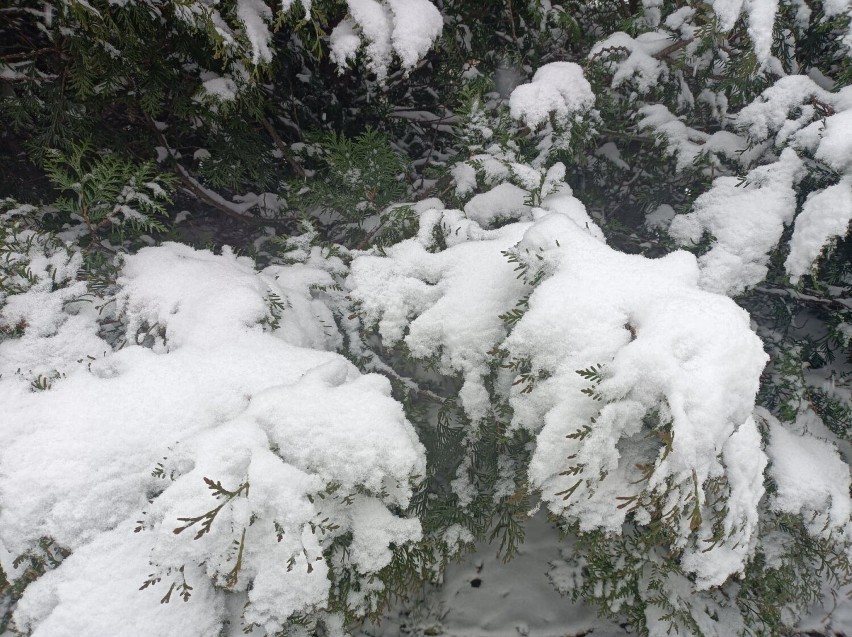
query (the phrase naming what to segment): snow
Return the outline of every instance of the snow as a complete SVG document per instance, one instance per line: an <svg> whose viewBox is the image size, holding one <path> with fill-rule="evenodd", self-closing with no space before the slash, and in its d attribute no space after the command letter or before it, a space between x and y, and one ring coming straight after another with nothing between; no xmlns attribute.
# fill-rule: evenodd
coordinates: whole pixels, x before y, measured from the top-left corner
<svg viewBox="0 0 852 637"><path fill-rule="evenodd" d="M552 512L585 529L619 532L628 512L615 499L640 493L636 463L650 463L655 469L644 489L670 497L669 507L687 510L697 482L702 508L704 481L731 471L731 506L722 523L732 531L709 560L701 556L713 516L708 511L706 525L693 534L687 517L674 522L678 546L687 549L683 565L709 586L743 569L753 539L765 457L751 415L761 373L767 358L746 314L726 297L699 289L699 266L694 256L681 251L656 260L615 252L604 243L602 234L567 187L545 198L529 220L488 231L451 209L422 216L419 236L386 249L382 256L367 254L355 257L347 285L364 325L375 325L386 347L403 342L415 359L437 358L441 374L462 373L461 404L474 422L486 416L491 404L484 380L490 369L488 352L500 347L511 360L527 360L537 381L527 388L508 370L495 386L507 395L514 412L512 428L526 428L537 437L528 477ZM645 415L659 411L670 422L674 443L670 451L637 442ZM606 376L595 389L604 397L602 403L581 392L590 384L575 371L602 363ZM509 331L499 317L527 294L528 309ZM443 227L448 248L438 253L429 251L434 226ZM462 471L452 486L462 500L469 488ZM582 440L569 436L592 421L591 433ZM564 473L569 464L582 465L581 479ZM530 269L520 278L507 255ZM566 500L561 493L578 482L576 495ZM652 512L639 509L637 520L647 522ZM542 273L538 285L528 283Z"/></svg>
<svg viewBox="0 0 852 637"><path fill-rule="evenodd" d="M430 357L441 343L441 369L446 373L465 372L465 381L461 393L461 402L472 418L482 418L489 412L490 402L483 382L487 371L487 352L506 335L499 315L512 309L523 285L514 276L512 267L500 253L520 240L524 225L515 223L493 231L484 231L457 211L437 212L421 217L421 234L426 237L406 240L386 250L387 257L366 255L357 257L352 264L348 285L353 300L357 302L365 324L376 324L380 334L388 347L402 340L415 357ZM431 228L424 233L424 226L442 223L448 227L448 236L459 242L439 254L427 251ZM477 239L465 241L469 231Z"/></svg>
<svg viewBox="0 0 852 637"><path fill-rule="evenodd" d="M357 637L394 637L401 634L438 634L450 637L515 637L522 634L531 637L562 637L589 633L601 637L619 637L628 634L613 621L600 617L594 608L571 600L554 588L553 582L558 576L557 566L562 564L562 552L569 553L571 547L559 540L559 533L542 512L523 522L526 528L525 540L515 557L507 564L496 554L492 545L483 542L461 563L449 565L443 575L440 586L430 587L385 615L379 624L368 624L357 633Z"/></svg>
<svg viewBox="0 0 852 637"><path fill-rule="evenodd" d="M700 155L709 154L717 164L716 156L720 155L738 162L747 163L754 157L755 151L750 151L746 139L729 131L722 130L709 134L688 126L661 104L651 104L638 108L639 121L637 126L641 129L650 129L666 139L666 151L677 158L676 170L682 171L692 165Z"/></svg>
<svg viewBox="0 0 852 637"><path fill-rule="evenodd" d="M668 634L662 603L695 619L703 635L725 637L746 630L734 603L740 575L758 550L774 565L774 537L758 537L783 514L799 515L814 538L852 543L849 445L833 436L803 399L799 420L783 425L754 405L766 356L748 315L729 298L759 285L790 244L784 268L796 285L852 223L852 91L783 49L799 34L773 28L780 10L778 0L710 0L703 4L642 0L642 15L599 41L583 63L551 62L535 70L518 62L495 60L497 92L484 96L493 117L475 103L455 157L436 150L431 163L452 173L458 210L435 199L410 204L418 234L396 245L325 258L316 232L285 239L288 264L259 269L227 247L217 254L170 243L115 260L120 275L96 293L77 277L85 256L69 246L36 241L0 262L4 288L0 303L0 564L13 581L23 573L11 561L49 538L71 553L15 600L13 631L38 636L279 634L295 615L325 622L318 632L339 637L387 595L386 570L400 558L439 579L437 560L460 553L474 541L474 525L454 524L427 534L406 510L423 475L438 478L464 509L483 493L474 471L482 430L499 423L494 473L482 479L494 500L528 496L561 526L617 542L660 530L661 543L647 555L620 554L647 572L667 570L658 590L643 576L637 583L649 635ZM492 544L447 570L444 588L429 594L436 611L406 631L466 636L615 634L618 628L557 597L543 572L562 594L576 593L584 576L580 547L569 540L559 552L555 529L540 516L525 522L530 537L517 562L499 571ZM332 62L341 67L360 59L379 81L368 99L396 99L380 87L395 63L405 100L405 77L441 35L447 4L420 0L346 0L328 42ZM252 78L242 64L268 64L274 55L273 20L297 1L236 0L227 12L213 0L175 6L177 18L214 30L226 48L215 73L195 68L199 101L232 101ZM696 249L653 259L618 252L564 180L598 191L588 169L637 172L626 195L653 203L644 224ZM644 191L640 146L604 126L583 68L599 71L610 72L615 101L635 114L631 125L658 140L690 185L669 198L674 206L698 196L691 211L683 215ZM432 475L414 428L391 391L391 382L463 409L460 465ZM851 37L842 15L852 12L849 0L815 3L793 0L783 11L802 31L825 32L825 17L838 17L827 49L840 69ZM747 96L718 79L751 42L764 92L738 112ZM560 7L545 0L519 39L567 33ZM553 156L572 157L570 127L581 120L591 125L583 171L571 175ZM273 193L233 195L234 202L205 191L235 212L261 207L267 216L288 206ZM802 378L847 399L840 358L822 372L802 367ZM449 18L470 79L479 73L470 28ZM126 189L113 212L138 222L145 194ZM528 440L529 467L503 449L503 441ZM620 583L600 580L591 597L603 601ZM409 123L441 118L423 109L400 113ZM770 290L814 304L819 298L787 288ZM837 286L827 287L833 306L849 305ZM348 612L328 615L328 602L340 596ZM452 133L459 117L447 116L435 130ZM434 411L413 403L427 428ZM848 320L831 328L852 335ZM161 160L178 154L159 146ZM308 21L312 2L300 0ZM565 56L559 45L547 60ZM663 568L675 555L680 568Z"/></svg>
<svg viewBox="0 0 852 637"><path fill-rule="evenodd" d="M363 39L367 42L366 51L368 68L376 74L380 82L385 81L394 53L398 57L404 69L412 69L440 36L443 28L443 19L437 8L428 0L347 0L350 16L342 21L334 28L330 37L330 55L332 60L341 69L354 59Z"/></svg>
<svg viewBox="0 0 852 637"><path fill-rule="evenodd" d="M645 95L667 72L665 65L652 56L671 44L670 34L663 32L649 32L641 34L635 39L623 32L618 31L595 43L589 54L589 58L594 59L607 56L612 53L627 53L627 57L618 61L610 60L605 63L613 72L612 87L616 88L629 81L633 82L639 92Z"/></svg>
<svg viewBox="0 0 852 637"><path fill-rule="evenodd" d="M270 47L271 34L267 25L272 19L272 10L261 0L238 0L237 9L237 16L244 26L246 35L251 47L253 65L272 62L272 51Z"/></svg>
<svg viewBox="0 0 852 637"><path fill-rule="evenodd" d="M779 4L779 0L747 0L748 22L748 34L752 41L758 62L762 65L766 64L770 56L770 51L773 41L773 29Z"/></svg>
<svg viewBox="0 0 852 637"><path fill-rule="evenodd" d="M845 236L852 221L852 179L846 177L838 183L822 190L810 193L802 208L802 212L797 216L792 237L790 241L790 251L785 263L785 268L795 285L803 275L810 273L815 262L832 239Z"/></svg>
<svg viewBox="0 0 852 637"><path fill-rule="evenodd" d="M451 174L456 184L455 190L458 197L463 197L474 191L477 185L477 178L476 169L468 163L464 162L459 162L452 167Z"/></svg>
<svg viewBox="0 0 852 637"><path fill-rule="evenodd" d="M647 228L655 230L667 231L676 212L669 204L662 204L646 215L644 223Z"/></svg>
<svg viewBox="0 0 852 637"><path fill-rule="evenodd" d="M789 431L765 412L763 416L770 424L770 440L766 451L772 462L768 473L775 483L777 490L771 501L773 510L802 515L810 532L815 536L825 538L839 530L848 538L852 501L850 497L850 479L849 466L842 458L833 444L808 434L801 435Z"/></svg>
<svg viewBox="0 0 852 637"><path fill-rule="evenodd" d="M826 119L823 131L823 137L815 154L816 159L822 160L837 171L852 174L852 106Z"/></svg>
<svg viewBox="0 0 852 637"><path fill-rule="evenodd" d="M195 584L191 604L179 602L164 604L159 602L165 591L152 594L139 592L139 584L150 571L147 557L148 537L133 533L132 523L126 522L114 529L104 533L69 557L60 568L49 572L29 587L17 606L15 616L16 625L36 637L78 637L82 635L108 635L118 637L133 637L154 632L161 637L178 637L189 634L205 637L219 636L224 616L222 605L216 603L214 592L195 569L189 569L187 576Z"/></svg>
<svg viewBox="0 0 852 637"><path fill-rule="evenodd" d="M726 505L729 510L723 522L723 532L728 541L724 544L712 543L713 532L709 524L699 531L709 548L687 553L682 563L686 571L698 573L697 588L701 590L723 585L730 575L742 572L757 542L758 518L758 507L764 494L764 471L768 462L767 456L761 451L762 443L760 434L753 418L749 417L726 441L721 450L730 492Z"/></svg>
<svg viewBox="0 0 852 637"><path fill-rule="evenodd" d="M657 260L620 254L589 236L577 233L572 222L553 214L528 230L521 246L542 255L545 263L556 266L556 274L542 282L529 298L529 309L505 343L515 357L532 357L534 369L548 370L550 376L527 393L513 391L516 424L540 432L529 470L530 481L542 490L542 497L553 512L579 524L582 530L600 529L618 533L627 513L615 499L639 493L635 466L639 461L656 465L647 489L663 489L667 479L690 482L694 470L700 483L723 470L714 454L737 429L747 425L765 358L759 339L749 330L747 315L726 298L697 289L698 269L693 257L679 252ZM661 407L672 420L674 447L666 457L661 449L644 458L641 444L631 448L619 442L638 435L644 414ZM603 363L607 377L595 388L604 398L602 403L580 392L589 383L574 371ZM563 474L569 457L583 467L582 476L595 476L591 481ZM593 420L591 433L580 441L567 437ZM759 440L745 451L750 464L761 458ZM577 483L577 490L567 501L560 493ZM692 564L700 577L712 577L702 566ZM755 494L744 491L742 498L749 502Z"/></svg>
<svg viewBox="0 0 852 637"><path fill-rule="evenodd" d="M595 99L590 83L584 78L582 66L571 62L553 62L538 68L530 83L519 86L512 91L509 101L510 111L513 118L523 120L529 127L534 129L547 122L552 113L556 120L564 125L570 122L573 117L594 107Z"/></svg>
<svg viewBox="0 0 852 637"><path fill-rule="evenodd" d="M852 2L849 0L826 0L823 4L823 6L826 16L831 17L843 13L852 9Z"/></svg>
<svg viewBox="0 0 852 637"><path fill-rule="evenodd" d="M759 62L762 66L769 58L774 23L778 7L778 0L712 0L711 4L721 31L728 32L732 30L742 11L746 10L748 22L748 34L754 46L755 53Z"/></svg>
<svg viewBox="0 0 852 637"><path fill-rule="evenodd" d="M810 78L804 75L789 75L776 81L774 85L764 90L760 97L740 110L736 117L736 125L748 133L749 137L757 141L765 140L773 133L781 129L788 120L788 116L793 109L800 106L813 99L817 99L831 106L836 104L837 95L824 90ZM803 127L810 122L806 118L799 117L797 128ZM788 136L793 132L788 130Z"/></svg>
<svg viewBox="0 0 852 637"><path fill-rule="evenodd" d="M97 336L97 312L89 302L81 300L87 292L86 284L76 280L78 271L83 265L82 253L27 230L14 230L14 221L7 219L16 242L3 256L0 272L5 287L19 292L0 296L0 328L11 330L22 328L24 333L18 338L0 339L0 378L16 375L20 379L30 381L39 377L63 373L94 357L99 357L110 346ZM19 270L26 267L29 278L25 278Z"/></svg>
<svg viewBox="0 0 852 637"><path fill-rule="evenodd" d="M742 10L744 0L712 0L712 8L719 22L719 26L722 31L726 32L732 29Z"/></svg>
<svg viewBox="0 0 852 637"><path fill-rule="evenodd" d="M484 228L493 225L496 221L505 220L515 220L525 217L528 212L529 208L526 204L529 195L527 191L507 182L499 185L484 193L478 194L471 198L464 208L465 215Z"/></svg>
<svg viewBox="0 0 852 637"><path fill-rule="evenodd" d="M1 567L13 576L18 572L8 561L48 536L73 555L25 591L14 620L39 635L109 634L132 635L142 631L159 635L217 634L224 623L256 622L270 632L280 630L292 612L309 614L324 606L330 584L323 552L333 540L351 532L354 547L370 543L372 551L353 550L352 566L366 577L386 566L392 547L376 544L376 525L389 530L385 538L399 548L420 538L419 522L393 513L408 504L417 477L425 474L425 453L384 377L361 374L339 354L320 350L339 343L328 308L313 299L309 287L329 275L305 265L273 267L259 274L250 259L225 251L219 256L172 243L126 257L118 283L117 305L127 327L127 346L67 372L50 390L33 393L19 376L0 379L0 400L6 407L0 419L0 542L6 548ZM194 541L200 523L177 535L173 530L218 505L223 505L207 533ZM158 603L173 583L184 579L193 587L189 602ZM264 327L271 293L283 300L281 326L276 332ZM136 345L136 334L156 324L153 348ZM205 477L237 493L232 497L212 498ZM244 540L241 567L234 577L235 552L242 533ZM151 589L137 590L151 572L164 580ZM370 601L366 596L355 614L367 612ZM244 600L233 607L228 596L237 594ZM292 343L311 343L311 350Z"/></svg>
<svg viewBox="0 0 852 637"><path fill-rule="evenodd" d="M629 170L630 166L622 159L621 154L615 143L611 142L608 142L597 149L596 148L595 154L606 159L608 161L619 168L625 170Z"/></svg>
<svg viewBox="0 0 852 637"><path fill-rule="evenodd" d="M311 10L312 6L312 0L299 0L302 7L304 11L306 17L310 15ZM281 0L281 10L285 12L289 11L294 5L296 0Z"/></svg>
<svg viewBox="0 0 852 637"><path fill-rule="evenodd" d="M391 26L390 17L383 5L375 0L347 0L351 16L360 29L367 42L368 67L375 72L381 82L386 76L392 52L391 37Z"/></svg>
<svg viewBox="0 0 852 637"><path fill-rule="evenodd" d="M361 44L361 40L355 30L356 25L351 19L343 19L333 30L329 39L330 58L339 68L341 72L346 65L354 59Z"/></svg>
<svg viewBox="0 0 852 637"><path fill-rule="evenodd" d="M231 78L215 76L203 81L202 88L205 94L222 101L235 101L238 91L236 84Z"/></svg>
<svg viewBox="0 0 852 637"><path fill-rule="evenodd" d="M788 148L783 151L777 162L756 168L748 174L744 185L735 177L718 177L711 188L697 198L691 213L674 217L668 232L682 245L699 242L705 232L716 238L711 250L700 257L701 275L701 287L709 291L731 295L739 294L762 281L768 270L769 254L781 238L785 226L792 222L796 211L796 192L794 188L802 173L802 161L793 150Z"/></svg>
<svg viewBox="0 0 852 637"><path fill-rule="evenodd" d="M438 9L428 0L386 0L393 14L393 24L392 42L394 50L399 57L404 69L411 69L418 61L425 56L434 41L440 37L443 27L443 19Z"/></svg>

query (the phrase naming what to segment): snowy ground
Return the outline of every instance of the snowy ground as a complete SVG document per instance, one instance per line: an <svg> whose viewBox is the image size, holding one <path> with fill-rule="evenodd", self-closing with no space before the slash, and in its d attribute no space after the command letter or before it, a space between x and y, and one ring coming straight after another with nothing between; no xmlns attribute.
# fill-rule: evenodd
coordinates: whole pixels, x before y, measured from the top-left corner
<svg viewBox="0 0 852 637"><path fill-rule="evenodd" d="M515 558L506 565L497 557L493 546L482 546L462 563L449 566L443 585L414 596L410 602L392 610L379 626L367 626L358 637L388 637L407 633L415 636L440 635L452 637L570 637L593 634L597 637L621 637L630 634L616 624L597 618L593 609L582 604L575 604L555 591L547 577L550 562L559 559L558 533L546 520L544 514L539 514L528 522L526 540Z"/></svg>
<svg viewBox="0 0 852 637"><path fill-rule="evenodd" d="M409 601L390 610L380 624L366 626L354 637L393 637L397 635L460 637L623 637L635 634L616 623L597 617L594 609L582 603L575 604L555 591L547 576L551 561L559 559L561 544L556 530L540 512L528 522L526 540L514 559L506 564L496 555L493 547L482 545L461 563L452 565L447 569L443 585L414 594ZM800 623L798 635L844 637L852 634L852 601L841 594L828 608L816 608Z"/></svg>

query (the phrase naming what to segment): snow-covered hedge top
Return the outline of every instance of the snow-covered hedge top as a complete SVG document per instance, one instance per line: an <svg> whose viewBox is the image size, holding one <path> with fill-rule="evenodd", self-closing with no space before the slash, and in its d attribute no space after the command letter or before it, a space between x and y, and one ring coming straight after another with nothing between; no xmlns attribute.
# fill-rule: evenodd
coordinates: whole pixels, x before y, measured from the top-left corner
<svg viewBox="0 0 852 637"><path fill-rule="evenodd" d="M127 346L117 351L92 350L88 365L71 365L49 391L33 392L20 374L0 379L0 466L0 563L12 579L19 574L11 559L35 548L42 537L73 554L29 587L14 612L16 626L35 635L220 635L223 624L257 626L263 635L276 633L292 615L324 617L335 578L349 571L353 581L377 573L392 563L393 549L421 539L420 522L397 515L408 504L414 483L426 472L424 451L383 376L361 374L341 356L319 348L337 343L329 310L312 298L308 286L330 282L327 272L301 265L256 272L250 259L169 244L126 257L119 281L118 307L128 328ZM369 612L382 585L366 583L341 603L357 615ZM4 349L4 364L14 364L15 349ZM325 617L330 628L340 630L341 618ZM97 327L92 317L80 316L94 333ZM186 595L188 603L160 604ZM46 348L56 335L41 337Z"/></svg>

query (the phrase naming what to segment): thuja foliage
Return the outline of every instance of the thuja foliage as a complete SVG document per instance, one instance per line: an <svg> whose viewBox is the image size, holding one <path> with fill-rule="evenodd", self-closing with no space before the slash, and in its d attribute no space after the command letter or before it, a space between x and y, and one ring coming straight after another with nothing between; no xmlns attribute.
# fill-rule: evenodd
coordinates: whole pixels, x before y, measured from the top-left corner
<svg viewBox="0 0 852 637"><path fill-rule="evenodd" d="M365 618L378 618L395 597L433 580L478 541L491 543L508 561L523 542L525 520L542 508L563 534L562 558L549 572L555 588L642 634L775 635L792 631L801 616L850 583L849 471L845 454L852 426L852 242L847 235L852 213L852 7L836 0L723 2L372 0L176 2L169 0L14 2L0 10L0 153L5 167L0 206L0 388L32 431L54 427L49 400L61 401L86 441L85 421L109 422L108 400L93 401L94 417L79 418L63 387L119 392L133 368L165 381L187 360L186 384L211 373L214 407L176 409L173 438L122 448L129 462L114 472L114 521L82 496L73 520L62 507L28 505L23 425L5 426L0 494L0 587L3 630L32 633L55 617L76 616L83 631L110 630L59 593L85 587L78 599L99 594L87 565L143 563L132 592L170 606L157 622L193 607L211 635L238 624L250 634L343 634ZM362 413L400 445L370 456ZM100 456L80 464L80 491L94 490ZM122 394L136 409L134 427L153 427L135 394ZM55 503L63 486L48 475L39 489ZM228 380L218 379L216 365L235 367Z"/></svg>

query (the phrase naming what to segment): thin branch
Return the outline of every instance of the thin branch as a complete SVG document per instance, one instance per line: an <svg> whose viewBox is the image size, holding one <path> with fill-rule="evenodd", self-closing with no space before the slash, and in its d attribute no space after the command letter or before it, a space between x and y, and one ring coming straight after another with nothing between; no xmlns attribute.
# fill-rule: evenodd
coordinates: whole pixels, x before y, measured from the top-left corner
<svg viewBox="0 0 852 637"><path fill-rule="evenodd" d="M242 222L257 225L272 225L280 223L289 223L289 220L265 219L246 214L244 213L257 203L239 205L229 201L217 193L205 187L193 177L191 173L175 159L174 164L174 169L183 184L185 189L200 200L223 212L225 215ZM174 159L176 154L155 122L150 116L146 115L145 118L149 127L155 135L160 143Z"/></svg>
<svg viewBox="0 0 852 637"><path fill-rule="evenodd" d="M45 53L56 52L56 49L52 47L43 48L25 52L9 54L0 56L0 62L8 62L20 60L26 60L31 57L35 57Z"/></svg>
<svg viewBox="0 0 852 637"><path fill-rule="evenodd" d="M771 286L754 287L754 291L765 294L788 297L795 301L808 305L814 305L824 307L835 310L852 310L852 301L844 299L834 298L835 299L816 296L818 292L814 290L807 290L810 294L797 291L793 289Z"/></svg>
<svg viewBox="0 0 852 637"><path fill-rule="evenodd" d="M175 170L187 190L200 200L216 208L231 218L244 222L257 225L270 225L278 220L264 219L245 214L244 210L249 209L254 203L249 206L238 206L230 202L213 191L206 188L193 177L186 168L176 162Z"/></svg>
<svg viewBox="0 0 852 637"><path fill-rule="evenodd" d="M520 46L517 35L516 30L514 14L512 0L507 0L507 11L511 28L512 36L513 41L517 49L520 50Z"/></svg>
<svg viewBox="0 0 852 637"><path fill-rule="evenodd" d="M261 123L273 140L276 146L281 152L283 156L298 175L303 178L306 176L304 169L295 159L290 152L288 147L281 138L270 122L266 118L262 118Z"/></svg>
<svg viewBox="0 0 852 637"><path fill-rule="evenodd" d="M656 59L661 60L666 57L679 50L684 48L693 42L695 38L686 38L688 39L680 40L652 55Z"/></svg>
<svg viewBox="0 0 852 637"><path fill-rule="evenodd" d="M441 396L429 390L421 388L415 381L400 374L394 369L380 358L375 352L368 350L371 356L367 366L376 372L387 376L403 385L407 390L415 393L419 396L433 401L442 404L447 400L447 397Z"/></svg>

